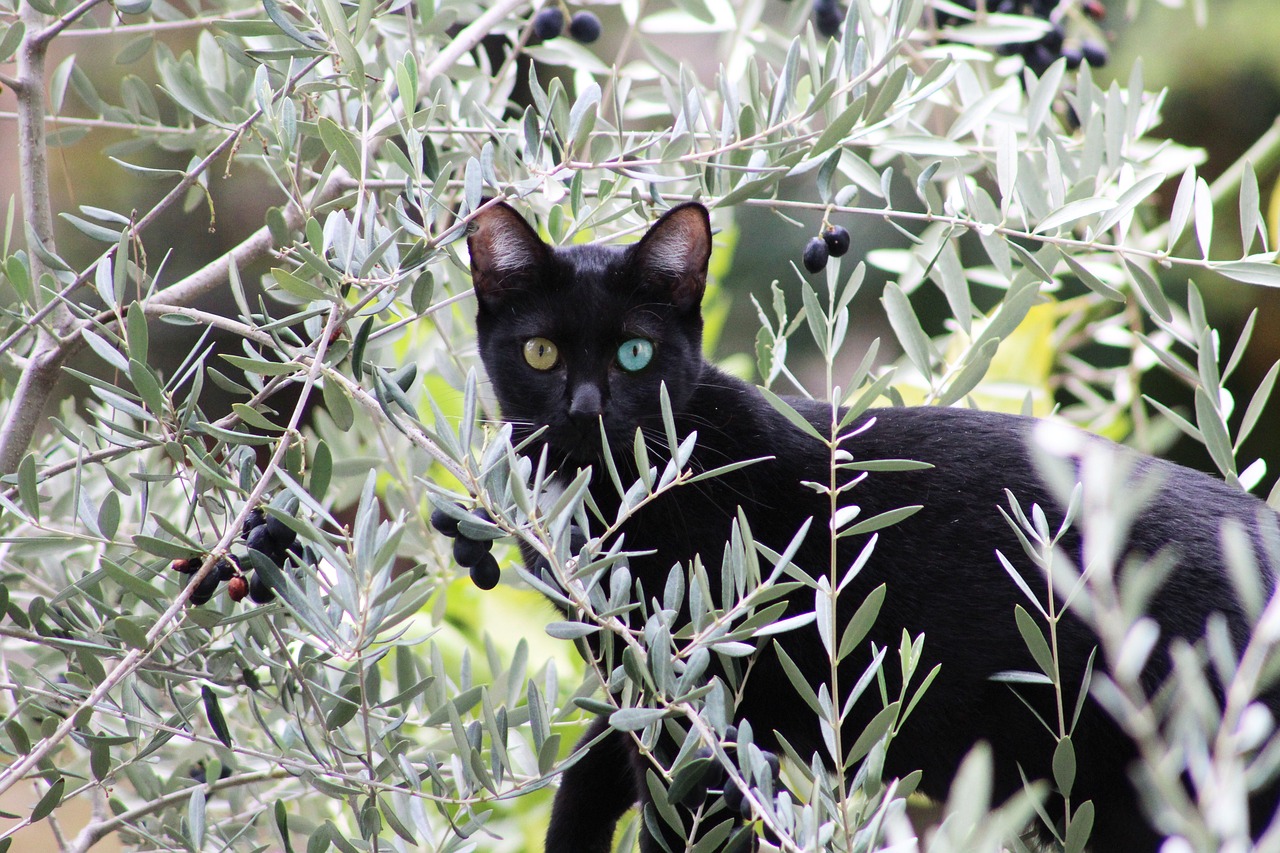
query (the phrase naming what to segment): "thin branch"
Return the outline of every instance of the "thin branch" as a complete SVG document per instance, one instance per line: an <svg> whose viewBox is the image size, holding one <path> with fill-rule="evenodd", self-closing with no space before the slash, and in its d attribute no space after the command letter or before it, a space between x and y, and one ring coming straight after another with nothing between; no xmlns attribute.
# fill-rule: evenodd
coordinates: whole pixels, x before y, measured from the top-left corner
<svg viewBox="0 0 1280 853"><path fill-rule="evenodd" d="M147 124L139 122L122 122L103 119L62 116L46 116L45 120L48 124L56 126L71 126L137 132L144 131L148 133L190 136L198 132L198 128L173 127L160 124ZM0 111L0 120L17 118L19 113L8 111ZM0 83L6 79L0 74Z"/></svg>
<svg viewBox="0 0 1280 853"><path fill-rule="evenodd" d="M83 0L80 4L56 20L45 29L31 36L32 43L40 46L41 50L68 27L76 21L90 12L95 7L103 4L107 0Z"/></svg>
<svg viewBox="0 0 1280 853"><path fill-rule="evenodd" d="M146 23L118 25L100 28L67 30L61 33L61 38L115 36L124 36L190 29L215 25L220 21L253 18L261 13L261 7L256 5L210 18L196 17L170 21L151 21Z"/></svg>
<svg viewBox="0 0 1280 853"><path fill-rule="evenodd" d="M528 0L499 0L454 36L428 64L420 75L419 95L425 95L436 78L445 75L462 56L476 46L499 24L505 21L519 8L528 4ZM401 117L393 111L388 111L369 128L370 137L378 137L399 122Z"/></svg>
<svg viewBox="0 0 1280 853"><path fill-rule="evenodd" d="M119 650L109 648L99 644L60 637L41 634L6 625L0 625L0 636L28 643L34 646L43 646L66 651L83 652L106 656L113 655ZM177 675L190 680L211 678L208 672L170 664L152 664L148 663L139 668L147 671L169 675Z"/></svg>
<svg viewBox="0 0 1280 853"><path fill-rule="evenodd" d="M68 853L83 853L107 836L134 821L189 800L195 786L175 791L121 813L108 819L95 821L87 825L67 848ZM291 772L284 768L276 767L271 769L242 773L204 784L206 796L244 785L290 776Z"/></svg>

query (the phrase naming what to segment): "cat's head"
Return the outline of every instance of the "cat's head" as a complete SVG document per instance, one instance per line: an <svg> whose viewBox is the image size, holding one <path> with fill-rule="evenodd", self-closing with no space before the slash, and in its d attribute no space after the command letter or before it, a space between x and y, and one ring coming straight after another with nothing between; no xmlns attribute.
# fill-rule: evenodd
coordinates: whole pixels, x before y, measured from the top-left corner
<svg viewBox="0 0 1280 853"><path fill-rule="evenodd" d="M709 216L702 204L688 203L671 209L652 226L639 242L624 246L588 245L549 247L513 208L501 203L480 212L471 223L468 238L472 276L478 302L477 323L480 354L506 419L515 425L518 437L545 425L544 441L561 457L584 463L600 458L599 422L602 418L613 449L629 449L637 426L661 430L659 387L665 382L674 409L679 411L692 393L702 370L700 302L704 291L711 244Z"/></svg>

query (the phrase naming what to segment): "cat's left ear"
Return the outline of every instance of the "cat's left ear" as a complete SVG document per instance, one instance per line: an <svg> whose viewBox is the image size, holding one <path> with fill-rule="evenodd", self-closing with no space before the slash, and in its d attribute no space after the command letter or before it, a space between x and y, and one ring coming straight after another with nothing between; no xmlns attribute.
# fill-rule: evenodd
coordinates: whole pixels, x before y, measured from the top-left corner
<svg viewBox="0 0 1280 853"><path fill-rule="evenodd" d="M701 203L689 202L673 207L657 221L631 251L631 259L648 278L668 289L671 303L683 310L699 306L705 288L711 247L711 231L708 211Z"/></svg>

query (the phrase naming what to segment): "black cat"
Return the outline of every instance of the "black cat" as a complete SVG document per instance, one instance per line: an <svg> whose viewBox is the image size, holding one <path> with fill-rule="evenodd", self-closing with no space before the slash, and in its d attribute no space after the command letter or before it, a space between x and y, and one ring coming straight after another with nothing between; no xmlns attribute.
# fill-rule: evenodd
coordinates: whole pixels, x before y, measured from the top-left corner
<svg viewBox="0 0 1280 853"><path fill-rule="evenodd" d="M701 304L711 246L708 213L694 202L669 210L635 245L548 247L516 211L500 203L478 214L468 234L480 353L503 412L520 440L543 428L529 448L534 457L544 448L564 476L593 465L592 497L606 518L614 518L620 500L601 463L600 423L626 475L636 428L661 436L660 383L665 383L680 438L696 429L695 469L761 457L765 460L688 488L677 488L640 509L624 526L626 550L653 552L630 560L630 571L651 595L659 595L672 565L697 556L717 568L740 507L756 541L781 552L807 519L815 520L793 562L825 574L830 543L828 500L801 482L828 480L828 449L775 412L755 387L721 373L701 356ZM1050 780L1054 740L1009 685L992 679L997 672L1036 669L1014 622L1014 604L1028 604L995 557L1002 551L1042 597L1046 586L997 508L1007 505L1006 488L1026 507L1038 502L1055 530L1063 515L1030 459L1031 419L964 408L874 408L858 418L856 435L841 445L858 460L911 458L934 466L925 470L873 473L844 494L864 518L907 505L923 505L914 516L883 530L868 564L842 595L837 624L844 625L868 592L883 583L888 595L863 649L842 664L841 684L851 685L871 661L871 643L896 650L903 632L925 635L923 672L941 663L938 676L889 748L884 770L891 778L922 770L921 791L942 799L964 756L980 740L993 747L996 797L1005 798L1022 789L1022 777ZM1229 516L1249 530L1259 554L1263 526L1276 518L1263 502L1204 474L1143 456L1136 468L1163 481L1128 536L1129 551L1147 556L1172 546L1179 561L1149 609L1161 627L1161 641L1144 675L1153 688L1169 673L1168 638L1202 636L1210 613L1223 612L1239 648L1250 630L1223 567L1218 525ZM609 731L602 718L586 737L605 737L563 775L545 846L550 853L608 853L617 820L627 809L649 801L645 764L629 735ZM1144 820L1128 772L1136 748L1099 706L1089 701L1073 735L1078 768L1072 802L1093 801L1097 812L1091 848L1098 851L1154 851L1162 836ZM771 645L761 645L735 717L750 722L761 748L779 750L779 734L804 756L825 752L817 722L794 692ZM1058 632L1064 685L1079 685L1097 638L1069 614ZM829 664L811 626L777 637L793 660L811 668L814 685L827 681ZM870 693L856 704L844 734L850 744L880 707ZM830 431L830 405L797 399L789 402L821 432ZM1050 720L1050 689L1023 685L1020 692ZM839 565L851 565L867 538L839 539ZM1274 796L1255 808L1254 824L1265 827L1275 803ZM812 610L812 591L794 600L792 613ZM647 834L640 846L647 853L663 848ZM1079 539L1067 536L1067 552L1079 555ZM891 697L899 687L886 664ZM1270 595L1273 566L1261 584Z"/></svg>

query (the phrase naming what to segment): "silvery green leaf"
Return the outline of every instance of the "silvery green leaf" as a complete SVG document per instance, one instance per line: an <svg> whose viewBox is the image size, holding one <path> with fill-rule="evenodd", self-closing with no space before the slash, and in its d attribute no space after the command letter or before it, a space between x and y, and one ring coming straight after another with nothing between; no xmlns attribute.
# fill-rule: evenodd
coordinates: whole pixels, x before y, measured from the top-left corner
<svg viewBox="0 0 1280 853"><path fill-rule="evenodd" d="M1251 339L1258 315L1257 308L1251 310L1238 337L1235 345L1226 365L1222 368L1222 378L1224 382L1232 375L1242 359Z"/></svg>
<svg viewBox="0 0 1280 853"><path fill-rule="evenodd" d="M323 42L315 33L303 33L294 25L292 21L281 9L277 0L263 0L264 9L271 20L286 35L305 47L310 48L322 47Z"/></svg>
<svg viewBox="0 0 1280 853"><path fill-rule="evenodd" d="M80 329L80 335L97 355L117 370L123 373L127 373L129 369L129 363L127 359L117 348L87 327Z"/></svg>
<svg viewBox="0 0 1280 853"><path fill-rule="evenodd" d="M813 438L825 442L825 440L813 425L782 398L765 388L760 388L759 390L769 404L792 424Z"/></svg>
<svg viewBox="0 0 1280 853"><path fill-rule="evenodd" d="M839 532L839 537L858 535L864 535L898 523L910 517L924 507L921 505L911 505L890 510L877 514Z"/></svg>
<svg viewBox="0 0 1280 853"><path fill-rule="evenodd" d="M1196 387L1195 395L1196 421L1206 448L1222 474L1230 480L1235 478L1236 466L1229 435L1221 414L1211 398L1203 387Z"/></svg>
<svg viewBox="0 0 1280 853"><path fill-rule="evenodd" d="M193 849L200 850L203 846L205 830L205 811L206 799L203 786L195 785L188 800L187 819L188 834Z"/></svg>
<svg viewBox="0 0 1280 853"><path fill-rule="evenodd" d="M806 674L792 660L784 648L775 641L774 648L791 685L796 692L814 714L821 716L823 712L821 704Z"/></svg>
<svg viewBox="0 0 1280 853"><path fill-rule="evenodd" d="M1176 192L1171 210L1168 227L1166 247L1167 252L1173 252L1183 233L1192 210L1195 199L1197 183L1196 171L1194 166L1188 166L1183 174Z"/></svg>
<svg viewBox="0 0 1280 853"><path fill-rule="evenodd" d="M596 633L600 630L600 626L579 622L565 622L561 621L549 623L546 627L546 633L553 638L563 640L573 640Z"/></svg>
<svg viewBox="0 0 1280 853"><path fill-rule="evenodd" d="M926 377L931 375L932 365L936 357L932 344L920 324L908 298L897 284L889 282L885 287L882 299L890 324L912 363L921 374Z"/></svg>
<svg viewBox="0 0 1280 853"><path fill-rule="evenodd" d="M1261 197L1256 174L1252 162L1246 160L1242 177L1239 198L1239 213L1242 244L1242 254L1249 255L1255 240L1260 234L1266 240L1266 230L1262 226L1262 217L1260 207Z"/></svg>
<svg viewBox="0 0 1280 853"><path fill-rule="evenodd" d="M1160 628L1157 622L1149 617L1141 617L1132 624L1126 633L1120 647L1116 662L1113 667L1113 677L1121 683L1135 679L1146 666L1160 635Z"/></svg>
<svg viewBox="0 0 1280 853"><path fill-rule="evenodd" d="M947 40L965 44L993 46L1009 44L1020 44L1039 41L1051 31L1052 26L1048 20L1024 15L993 13L989 12L980 23L971 23L945 28Z"/></svg>
<svg viewBox="0 0 1280 853"><path fill-rule="evenodd" d="M620 708L611 715L609 719L610 726L616 730L625 732L638 731L664 718L668 712L659 708Z"/></svg>
<svg viewBox="0 0 1280 853"><path fill-rule="evenodd" d="M797 80L800 45L800 38L794 38L791 42L772 95L772 99L769 114L769 124L775 124L784 119L788 113Z"/></svg>
<svg viewBox="0 0 1280 853"><path fill-rule="evenodd" d="M483 187L482 174L479 162L476 158L472 157L467 159L464 176L464 196L468 210L473 211L478 209L481 205L483 194Z"/></svg>
<svg viewBox="0 0 1280 853"><path fill-rule="evenodd" d="M1208 259L1213 235L1213 223L1214 219L1212 195L1207 183L1203 178L1197 178L1193 207L1194 224L1197 241L1203 258Z"/></svg>
<svg viewBox="0 0 1280 853"><path fill-rule="evenodd" d="M832 656L834 649L834 635L836 630L834 601L828 580L825 576L819 578L814 597L814 608L813 615L815 619L817 629L822 645L828 656Z"/></svg>
<svg viewBox="0 0 1280 853"><path fill-rule="evenodd" d="M1124 262L1131 279L1151 311L1168 323L1172 320L1172 310L1158 281L1141 266L1125 258Z"/></svg>
<svg viewBox="0 0 1280 853"><path fill-rule="evenodd" d="M1052 686L1053 681L1042 673L1016 670L1005 670L993 674L989 677L991 681L1018 684L1047 685Z"/></svg>
<svg viewBox="0 0 1280 853"><path fill-rule="evenodd" d="M1249 284L1271 287L1280 287L1280 266L1273 263L1267 263L1247 260L1217 263L1213 263L1212 269L1232 279Z"/></svg>
<svg viewBox="0 0 1280 853"><path fill-rule="evenodd" d="M1112 301L1123 303L1125 299L1124 294L1105 282L1095 274L1082 262L1068 253L1063 253L1062 258L1075 276L1092 291Z"/></svg>
<svg viewBox="0 0 1280 853"><path fill-rule="evenodd" d="M1242 419L1233 451L1238 452L1241 445L1257 424L1265 411L1280 371L1280 361L1276 361L1270 368L1259 383L1252 396Z"/></svg>
<svg viewBox="0 0 1280 853"><path fill-rule="evenodd" d="M880 584L869 593L844 627L836 654L837 660L843 660L865 639L878 617L887 592L886 584Z"/></svg>
<svg viewBox="0 0 1280 853"><path fill-rule="evenodd" d="M887 735L897 719L901 709L901 702L893 702L880 710L857 738L852 746L848 748L844 757L845 767L850 765L866 755L870 751L874 744Z"/></svg>
<svg viewBox="0 0 1280 853"><path fill-rule="evenodd" d="M964 366L939 395L939 404L945 406L954 404L972 391L984 378L998 349L999 339L994 337L983 340L981 344L970 349L966 355Z"/></svg>
<svg viewBox="0 0 1280 853"><path fill-rule="evenodd" d="M1041 670L1046 676L1052 679L1056 669L1054 658L1041 628L1032 617L1019 603L1014 607L1017 626L1026 647Z"/></svg>
<svg viewBox="0 0 1280 853"><path fill-rule="evenodd" d="M1027 123L1026 133L1029 138L1036 138L1058 94L1066 68L1066 60L1060 56L1045 72L1036 83L1030 94L1029 102L1026 109Z"/></svg>
<svg viewBox="0 0 1280 853"><path fill-rule="evenodd" d="M1088 198L1070 202L1043 219L1034 229L1032 233L1045 233L1057 230L1064 226L1076 223L1078 220L1114 209L1117 205L1114 200L1106 198Z"/></svg>
<svg viewBox="0 0 1280 853"><path fill-rule="evenodd" d="M1183 433L1196 442L1204 443L1202 433L1184 417L1156 399L1144 395L1144 399L1154 407Z"/></svg>
<svg viewBox="0 0 1280 853"><path fill-rule="evenodd" d="M6 26L3 36L0 36L0 62L6 62L13 56L21 42L25 33L25 23L20 20L16 20Z"/></svg>

